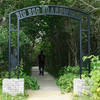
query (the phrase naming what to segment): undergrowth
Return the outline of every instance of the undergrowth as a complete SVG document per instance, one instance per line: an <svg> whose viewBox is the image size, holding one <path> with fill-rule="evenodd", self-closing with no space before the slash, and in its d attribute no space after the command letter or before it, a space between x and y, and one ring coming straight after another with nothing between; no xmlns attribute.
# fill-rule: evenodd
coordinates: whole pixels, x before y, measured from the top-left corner
<svg viewBox="0 0 100 100"><path fill-rule="evenodd" d="M56 84L60 87L61 93L70 92L73 90L73 80L74 78L78 78L79 76L79 66L65 66L64 69L60 70L58 74L59 76L59 77L56 82Z"/></svg>

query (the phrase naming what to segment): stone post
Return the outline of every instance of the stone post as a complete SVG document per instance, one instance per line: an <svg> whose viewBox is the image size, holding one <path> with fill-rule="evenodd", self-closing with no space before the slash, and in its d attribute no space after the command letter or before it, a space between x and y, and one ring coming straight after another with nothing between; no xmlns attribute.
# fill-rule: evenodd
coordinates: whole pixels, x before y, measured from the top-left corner
<svg viewBox="0 0 100 100"><path fill-rule="evenodd" d="M84 89L86 91L88 91L86 92L90 94L87 94L91 96L92 94L90 91L90 86L87 85L85 79L83 79L75 78L74 81L73 88L73 92L79 96L82 96L83 94Z"/></svg>
<svg viewBox="0 0 100 100"><path fill-rule="evenodd" d="M7 93L13 96L17 95L18 94L23 94L24 96L24 79L22 78L18 79L14 78L10 79L4 79L2 83L2 91L3 93Z"/></svg>

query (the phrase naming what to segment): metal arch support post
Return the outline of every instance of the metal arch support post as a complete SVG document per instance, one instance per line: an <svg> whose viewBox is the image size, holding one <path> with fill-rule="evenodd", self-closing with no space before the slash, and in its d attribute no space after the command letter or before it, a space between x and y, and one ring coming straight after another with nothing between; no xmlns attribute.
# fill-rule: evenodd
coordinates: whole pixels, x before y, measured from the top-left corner
<svg viewBox="0 0 100 100"><path fill-rule="evenodd" d="M17 78L19 78L19 19L17 17Z"/></svg>
<svg viewBox="0 0 100 100"><path fill-rule="evenodd" d="M9 80L11 77L11 14L9 14ZM18 65L17 72L17 78L19 78L19 19L17 17L17 67Z"/></svg>
<svg viewBox="0 0 100 100"><path fill-rule="evenodd" d="M9 54L9 80L11 77L11 15L9 13L9 52L8 50Z"/></svg>
<svg viewBox="0 0 100 100"><path fill-rule="evenodd" d="M81 78L82 72L82 30L81 32L82 28L82 22L80 18L80 80L82 77Z"/></svg>
<svg viewBox="0 0 100 100"><path fill-rule="evenodd" d="M17 17L17 78L19 78L19 19Z"/></svg>

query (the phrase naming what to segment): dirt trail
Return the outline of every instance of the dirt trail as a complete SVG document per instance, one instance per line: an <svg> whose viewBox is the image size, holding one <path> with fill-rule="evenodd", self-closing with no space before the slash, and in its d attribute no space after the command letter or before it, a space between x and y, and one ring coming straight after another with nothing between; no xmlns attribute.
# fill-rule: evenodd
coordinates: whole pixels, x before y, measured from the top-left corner
<svg viewBox="0 0 100 100"><path fill-rule="evenodd" d="M72 100L72 94L71 93L65 94L61 94L60 91L59 87L57 87L56 83L56 79L46 72L45 71L44 76L40 76L38 71L38 67L33 67L32 70L32 75L33 77L37 77L38 83L40 85L40 89L35 91L29 90L26 92L29 94L29 98L26 100Z"/></svg>

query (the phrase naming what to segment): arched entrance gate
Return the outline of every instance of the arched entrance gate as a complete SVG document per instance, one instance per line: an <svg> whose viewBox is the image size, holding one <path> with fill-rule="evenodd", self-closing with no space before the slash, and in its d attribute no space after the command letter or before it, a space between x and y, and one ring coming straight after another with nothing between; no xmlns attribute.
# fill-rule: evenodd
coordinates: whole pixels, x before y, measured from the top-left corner
<svg viewBox="0 0 100 100"><path fill-rule="evenodd" d="M90 27L89 14L82 11L71 8L64 6L48 5L40 5L36 6L33 6L25 8L9 13L9 78L11 78L11 32L17 32L17 66L19 66L19 28L20 20L22 20L22 19L34 16L49 15L63 16L72 18L77 20L78 22L79 20L80 28L80 79L81 77L81 76L83 68L82 55L83 57L82 41L82 34L83 32L87 32L88 38L88 54L86 55L90 55ZM11 25L12 24L11 19L11 17L14 15L16 15L17 19L17 29L13 29ZM83 29L82 26L82 16L85 16L87 20L87 25L86 29ZM19 79L19 69L16 70L18 70L18 74L17 76ZM90 67L88 65L88 71L90 71Z"/></svg>

